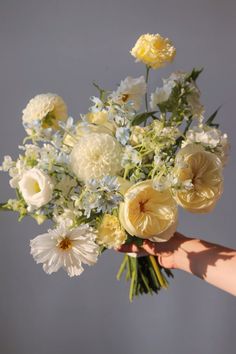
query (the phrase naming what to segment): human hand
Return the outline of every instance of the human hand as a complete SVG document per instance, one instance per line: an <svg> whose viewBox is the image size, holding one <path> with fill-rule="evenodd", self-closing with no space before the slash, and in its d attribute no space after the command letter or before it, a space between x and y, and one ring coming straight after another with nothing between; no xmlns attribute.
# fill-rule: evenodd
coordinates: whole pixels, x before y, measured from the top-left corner
<svg viewBox="0 0 236 354"><path fill-rule="evenodd" d="M177 268L177 264L176 261L177 257L177 253L182 243L186 241L187 238L183 235L177 232L176 232L171 239L165 242L153 242L148 240L144 240L142 246L138 247L136 244L122 245L117 251L125 253L133 253L138 255L136 256L152 255L157 257L159 263L162 267L170 269L173 268Z"/></svg>

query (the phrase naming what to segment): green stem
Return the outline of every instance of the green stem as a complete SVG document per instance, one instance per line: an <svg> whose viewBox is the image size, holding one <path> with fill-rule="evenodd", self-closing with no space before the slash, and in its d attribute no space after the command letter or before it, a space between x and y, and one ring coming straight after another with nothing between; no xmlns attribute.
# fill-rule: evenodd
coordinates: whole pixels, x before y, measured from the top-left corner
<svg viewBox="0 0 236 354"><path fill-rule="evenodd" d="M146 66L146 72L145 81L147 85L148 83L150 68L149 66ZM148 93L146 88L145 98L145 102L146 112L148 112Z"/></svg>
<svg viewBox="0 0 236 354"><path fill-rule="evenodd" d="M127 264L128 259L128 255L125 255L125 256L122 262L116 277L118 281L119 280L120 280L121 277L123 272L124 272L125 269Z"/></svg>
<svg viewBox="0 0 236 354"><path fill-rule="evenodd" d="M131 257L131 268L132 270L131 281L129 295L129 299L131 303L136 292L137 280L137 259Z"/></svg>
<svg viewBox="0 0 236 354"><path fill-rule="evenodd" d="M154 256L150 255L149 257L151 262L156 275L161 286L161 287L166 288L167 286L166 282L164 281L166 280L164 280L158 265L156 261Z"/></svg>

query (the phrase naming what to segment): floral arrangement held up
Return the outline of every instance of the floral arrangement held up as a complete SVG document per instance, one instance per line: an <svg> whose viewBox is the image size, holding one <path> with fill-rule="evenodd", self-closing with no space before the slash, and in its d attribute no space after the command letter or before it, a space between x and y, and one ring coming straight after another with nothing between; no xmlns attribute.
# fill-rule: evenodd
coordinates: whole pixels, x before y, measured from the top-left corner
<svg viewBox="0 0 236 354"><path fill-rule="evenodd" d="M24 110L22 119L27 135L20 149L21 153L15 161L9 156L5 156L1 170L9 173L11 186L16 192L16 198L1 204L0 209L19 212L19 220L28 215L32 217L40 224L47 220L52 220L53 228L30 241L31 253L37 263L41 263L45 272L50 274L63 268L70 277L80 275L84 269L84 264L93 265L105 249L118 249L121 245L133 242L140 246L145 238L157 242L165 242L173 236L177 226L179 206L193 213L208 213L214 208L223 191L223 182L222 171L228 156L228 142L227 135L220 132L218 124L214 122L217 112L204 120L204 108L200 101L200 92L195 82L202 70L193 69L191 73L175 72L163 81L163 85L148 96L148 80L151 70L156 70L173 61L176 51L170 40L159 35L145 34L140 37L131 51L136 60L146 65L146 76L136 78L128 77L122 81L115 91L107 91L94 84L98 92L98 97L91 97L92 104L88 112L76 123L68 114L66 104L62 98L52 93L41 94L31 99ZM131 254L126 254L117 276L118 280L125 271L126 279L131 282L129 295L131 302L134 296L145 293L156 293L168 285L168 277L172 276L171 271L161 267L154 256L135 257Z"/></svg>

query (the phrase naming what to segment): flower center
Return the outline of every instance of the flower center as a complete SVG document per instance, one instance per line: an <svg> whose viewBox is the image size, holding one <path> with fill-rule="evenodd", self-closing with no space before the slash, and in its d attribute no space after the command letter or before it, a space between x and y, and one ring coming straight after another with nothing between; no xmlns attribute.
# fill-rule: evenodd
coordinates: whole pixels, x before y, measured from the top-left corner
<svg viewBox="0 0 236 354"><path fill-rule="evenodd" d="M42 120L41 126L45 129L53 127L55 125L56 117L54 115L53 111L49 112Z"/></svg>
<svg viewBox="0 0 236 354"><path fill-rule="evenodd" d="M39 185L37 181L35 181L34 184L33 188L34 188L35 193L39 193L41 190Z"/></svg>
<svg viewBox="0 0 236 354"><path fill-rule="evenodd" d="M63 250L67 250L71 248L72 247L72 243L70 239L67 237L65 237L59 244L59 248Z"/></svg>
<svg viewBox="0 0 236 354"><path fill-rule="evenodd" d="M122 101L125 102L128 100L129 96L128 94L123 94L122 97Z"/></svg>
<svg viewBox="0 0 236 354"><path fill-rule="evenodd" d="M145 204L149 201L147 200L143 201L140 201L139 204L140 212L145 212L146 211L145 206Z"/></svg>

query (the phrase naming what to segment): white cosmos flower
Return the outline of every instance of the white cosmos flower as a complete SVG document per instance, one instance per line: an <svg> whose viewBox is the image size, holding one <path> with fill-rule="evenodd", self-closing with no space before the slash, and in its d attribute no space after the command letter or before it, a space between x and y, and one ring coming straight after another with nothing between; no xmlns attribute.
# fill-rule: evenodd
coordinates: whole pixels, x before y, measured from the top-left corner
<svg viewBox="0 0 236 354"><path fill-rule="evenodd" d="M121 169L121 145L117 141L117 140L110 135L105 133L92 133L82 137L79 141L74 147L71 154L71 167L76 176L81 180L85 182L91 179L99 179L107 175L115 176L119 173Z"/></svg>
<svg viewBox="0 0 236 354"><path fill-rule="evenodd" d="M116 91L112 93L111 97L115 102L120 103L132 102L135 110L139 110L140 107L142 103L143 96L145 95L146 91L146 84L145 80L143 76L142 76L138 78L127 77L125 80L121 81L120 85Z"/></svg>
<svg viewBox="0 0 236 354"><path fill-rule="evenodd" d="M38 263L42 263L44 271L49 274L56 272L62 267L70 277L77 276L81 274L84 270L82 264L93 265L97 262L99 251L99 246L95 243L96 233L88 224L81 225L73 230L68 229L64 223L54 230L49 230L48 233L40 235L30 241L31 250L34 260Z"/></svg>
<svg viewBox="0 0 236 354"><path fill-rule="evenodd" d="M47 203L51 200L52 196L53 188L53 184L51 178L38 168L34 168L25 172L19 182L19 188L22 195L27 204L32 208L39 208Z"/></svg>

